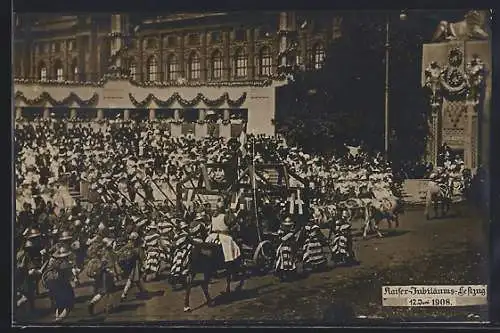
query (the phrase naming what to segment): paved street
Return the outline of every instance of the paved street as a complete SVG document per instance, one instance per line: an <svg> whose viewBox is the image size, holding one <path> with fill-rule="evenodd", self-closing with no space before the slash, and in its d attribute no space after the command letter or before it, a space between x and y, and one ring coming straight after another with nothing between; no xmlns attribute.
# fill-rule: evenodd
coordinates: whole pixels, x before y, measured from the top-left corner
<svg viewBox="0 0 500 333"><path fill-rule="evenodd" d="M201 288L192 289L191 306L195 311L188 313L183 312L184 291L174 291L163 281L147 283L150 294L147 299L137 300L134 294L130 293L129 300L120 305L118 301L120 293L115 294L112 301L117 306L111 313L104 315L102 301L97 307L95 316L89 317L86 305L92 291L89 285L77 288L77 305L65 322L86 324L97 323L114 323L154 321L213 320L273 321L278 320L320 322L327 307L334 301L342 300L348 303L357 315L374 316L396 320L417 320L424 316L442 320L478 320L487 316L480 307L456 308L385 308L381 306L381 285L440 284L486 284L488 275L487 256L487 232L481 220L467 206L454 206L451 217L427 221L423 218L423 210L419 208L408 209L401 217L401 224L398 230L385 230L386 237L382 239L373 237L364 241L358 234L355 239L355 249L361 264L355 267L337 267L322 273L317 273L293 282L281 283L273 276L253 277L248 280L242 293L234 294L232 299L217 299L218 306L209 309L205 304ZM37 302L37 307L41 310L37 317L31 316L30 322L52 322L52 313L43 310L49 308L49 299L41 297ZM224 289L224 282L219 280L212 283L209 290L214 297ZM26 314L19 314L19 323L26 323ZM355 223L355 233L359 234L360 223Z"/></svg>

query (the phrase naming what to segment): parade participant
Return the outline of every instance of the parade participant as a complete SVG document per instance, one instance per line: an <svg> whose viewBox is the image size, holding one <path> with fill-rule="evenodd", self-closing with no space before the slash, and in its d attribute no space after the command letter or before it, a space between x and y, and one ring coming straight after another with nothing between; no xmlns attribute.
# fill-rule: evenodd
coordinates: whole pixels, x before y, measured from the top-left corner
<svg viewBox="0 0 500 333"><path fill-rule="evenodd" d="M134 232L130 233L129 242L126 246L129 251L130 255L129 254L130 261L129 265L130 269L125 271L125 273L127 276L127 280L125 285L120 299L123 301L125 300L129 291L133 284L135 284L139 290L140 294L146 295L147 291L142 284L141 279L141 264L143 260L144 255L142 250L138 233Z"/></svg>
<svg viewBox="0 0 500 333"><path fill-rule="evenodd" d="M34 216L32 212L30 203L26 202L23 205L23 211L20 212L17 220L18 224L17 230L23 231L30 228L34 227Z"/></svg>
<svg viewBox="0 0 500 333"><path fill-rule="evenodd" d="M146 282L151 281L158 277L160 273L160 262L162 257L165 258L165 255L162 251L159 244L160 236L157 225L152 221L151 224L146 227L146 234L144 237L144 250L145 254L144 267L144 278Z"/></svg>
<svg viewBox="0 0 500 333"><path fill-rule="evenodd" d="M313 224L311 225L306 225L305 229L306 231L306 238L303 249L304 253L303 255L304 269L312 271L318 271L325 268L327 264L328 260L323 249L326 244L326 240L320 229L318 225Z"/></svg>
<svg viewBox="0 0 500 333"><path fill-rule="evenodd" d="M181 221L177 230L174 242L174 248L172 266L170 272L169 281L173 286L184 283L186 278L188 274L189 265L190 253L193 247L192 241L189 232L189 225L185 221Z"/></svg>
<svg viewBox="0 0 500 333"><path fill-rule="evenodd" d="M332 252L332 257L333 261L337 264L345 264L354 263L356 260L355 255L353 250L352 227L350 219L349 212L345 209L343 209L340 218L338 218L335 224L335 229L334 236L332 240L331 248Z"/></svg>
<svg viewBox="0 0 500 333"><path fill-rule="evenodd" d="M290 217L286 217L280 228L278 231L278 235L280 239L280 244L276 252L275 275L279 277L280 281L284 281L295 273L296 273L296 265L295 261L296 248L295 235L293 231L294 225Z"/></svg>
<svg viewBox="0 0 500 333"><path fill-rule="evenodd" d="M230 262L235 260L240 257L241 253L240 249L236 243L233 239L229 234L229 222L227 217L225 213L224 205L222 201L218 201L216 207L212 220L210 228L210 233L205 242L221 244L225 262Z"/></svg>
<svg viewBox="0 0 500 333"><path fill-rule="evenodd" d="M102 300L106 295L107 299L115 289L115 281L118 275L118 272L116 260L114 252L112 248L112 242L108 239L104 239L98 243L100 246L95 245L95 253L92 253L93 257L88 263L86 272L88 277L94 280L94 294L88 305L88 311L90 315L94 314L95 305ZM106 304L106 311L110 309L110 304Z"/></svg>
<svg viewBox="0 0 500 333"><path fill-rule="evenodd" d="M46 288L48 289L50 297L53 301L55 309L55 320L59 321L65 318L73 308L75 301L75 294L70 282L72 278L73 274L72 270L74 266L70 259L71 253L67 248L61 247L52 256L43 274L42 279Z"/></svg>
<svg viewBox="0 0 500 333"><path fill-rule="evenodd" d="M43 264L46 260L48 254L46 247L45 249L46 242L39 230L33 227L26 235L26 240L31 241L32 245L29 252L31 253L32 257L33 263L36 263L36 267L40 270ZM40 294L39 289L40 274L35 269L35 273L33 276L35 287L36 296Z"/></svg>
<svg viewBox="0 0 500 333"><path fill-rule="evenodd" d="M30 311L34 311L35 307L35 300L37 293L39 280L42 267L42 255L40 252L40 248L34 239L36 236L31 237L33 238L27 240L24 245L24 249L20 250L17 254L17 275L20 279L16 281L21 282L19 289L21 297L17 302L18 307L27 302L28 302Z"/></svg>

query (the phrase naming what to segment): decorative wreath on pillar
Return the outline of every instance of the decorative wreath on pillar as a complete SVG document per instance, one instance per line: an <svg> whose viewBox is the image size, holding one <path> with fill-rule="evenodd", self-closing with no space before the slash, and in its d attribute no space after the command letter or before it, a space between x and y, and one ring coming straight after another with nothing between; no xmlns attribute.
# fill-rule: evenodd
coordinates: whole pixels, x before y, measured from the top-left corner
<svg viewBox="0 0 500 333"><path fill-rule="evenodd" d="M425 83L424 87L430 92L430 102L432 106L438 106L441 102L443 97L452 101L462 99L477 104L484 86L484 80L486 73L485 65L477 55L474 55L472 60L466 64L466 71L460 69L463 59L463 54L461 48L453 48L450 51L448 60L450 64L443 69L434 60L425 70Z"/></svg>
<svg viewBox="0 0 500 333"><path fill-rule="evenodd" d="M228 93L226 92L218 98L212 100L208 98L201 93L198 93L193 99L189 100L182 98L179 93L175 92L174 94L165 100L158 99L154 94L148 94L146 98L141 101L137 101L133 95L129 92L129 97L134 106L138 108L143 108L150 104L153 100L159 107L169 107L176 101L183 107L192 107L197 106L201 101L208 107L219 107L226 103L231 107L239 107L245 102L247 95L246 91L239 98L235 100L231 100Z"/></svg>

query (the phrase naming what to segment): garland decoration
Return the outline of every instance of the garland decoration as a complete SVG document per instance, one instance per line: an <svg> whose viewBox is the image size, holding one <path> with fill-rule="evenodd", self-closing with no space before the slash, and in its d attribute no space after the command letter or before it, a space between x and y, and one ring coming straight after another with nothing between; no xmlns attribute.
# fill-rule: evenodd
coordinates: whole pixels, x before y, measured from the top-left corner
<svg viewBox="0 0 500 333"><path fill-rule="evenodd" d="M140 87L152 87L156 88L173 87L215 87L219 88L226 87L266 87L271 86L274 81L286 81L286 76L280 73L269 76L261 80L235 81L198 82L194 81L176 82L178 81L166 82L152 82L148 81L144 82L140 82L130 77L130 76L125 69L122 73L114 73L116 72L112 67L109 73L105 74L99 81L75 81L67 80L61 81L53 79L47 80L19 78L14 78L14 84L36 84L61 87L76 87L81 86L102 87L110 80L128 80L133 86Z"/></svg>
<svg viewBox="0 0 500 333"><path fill-rule="evenodd" d="M424 87L431 93L430 100L432 106L440 106L443 96L451 101L465 99L469 102L476 104L478 103L485 84L486 69L484 64L478 55L474 55L472 60L465 65L465 71L461 70L459 66L462 65L463 59L462 50L455 48L450 51L448 62L449 60L449 65L442 69L436 62L432 62L425 70L425 82Z"/></svg>
<svg viewBox="0 0 500 333"><path fill-rule="evenodd" d="M444 71L441 76L441 84L444 89L445 94L449 97L457 97L464 96L467 92L468 88L468 83L464 73L457 68L451 67L447 67Z"/></svg>
<svg viewBox="0 0 500 333"><path fill-rule="evenodd" d="M26 104L30 106L41 104L45 102L49 102L53 106L65 106L70 105L75 102L80 106L86 107L97 104L98 99L98 94L94 93L90 99L86 100L81 99L78 95L72 92L67 97L60 101L55 100L49 93L45 92L33 99L29 99L25 96L24 96L23 92L17 91L15 95L15 99L19 99Z"/></svg>
<svg viewBox="0 0 500 333"><path fill-rule="evenodd" d="M239 107L245 102L247 95L246 91L239 98L235 100L231 100L228 93L226 92L219 97L213 100L209 99L201 93L198 93L192 100L188 100L181 97L179 93L176 92L166 100L161 100L151 93L147 95L145 99L141 101L136 100L134 96L129 92L129 97L133 105L137 108L144 108L148 105L153 101L160 107L169 107L176 101L183 107L192 107L198 105L201 101L208 107L218 107L222 106L226 102L231 107Z"/></svg>

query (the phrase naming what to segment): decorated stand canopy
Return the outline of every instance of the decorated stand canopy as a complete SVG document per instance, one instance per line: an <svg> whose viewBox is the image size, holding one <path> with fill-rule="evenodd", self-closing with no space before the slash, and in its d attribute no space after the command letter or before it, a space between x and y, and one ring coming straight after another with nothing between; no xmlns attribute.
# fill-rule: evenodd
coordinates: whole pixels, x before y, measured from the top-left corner
<svg viewBox="0 0 500 333"><path fill-rule="evenodd" d="M191 133L198 137L213 135L224 137L238 136L243 127L232 118L243 121L248 131L270 135L274 134L275 101L276 88L287 83L283 78L279 77L256 81L228 82L154 82L138 83L123 75L108 75L102 80L95 83L84 82L15 80L14 84L16 115L17 119L34 114L40 117L49 117L52 113L64 110L73 117L89 118L82 113L91 113L97 116L96 120L122 118L126 120L137 117L152 120L163 118L162 115L172 115L170 133L174 136Z"/></svg>

